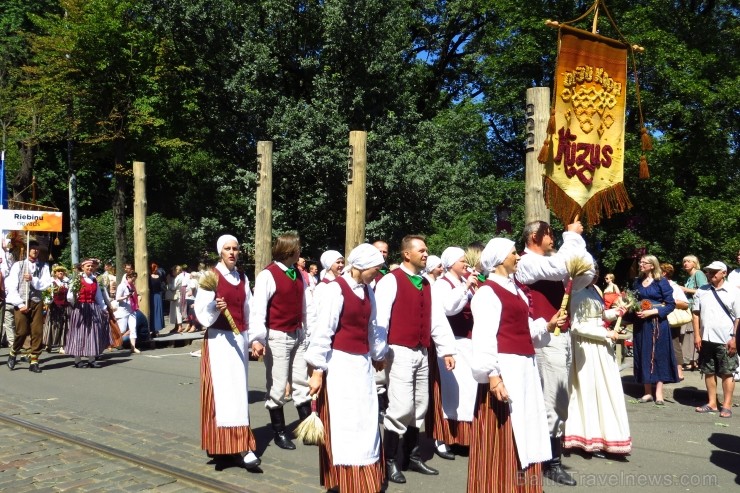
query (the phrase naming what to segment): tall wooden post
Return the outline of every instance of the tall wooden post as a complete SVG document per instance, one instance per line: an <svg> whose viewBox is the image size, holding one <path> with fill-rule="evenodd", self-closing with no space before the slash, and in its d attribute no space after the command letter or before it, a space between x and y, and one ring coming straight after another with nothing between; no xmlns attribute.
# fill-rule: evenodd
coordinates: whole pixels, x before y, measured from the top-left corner
<svg viewBox="0 0 740 493"><path fill-rule="evenodd" d="M347 188L347 215L346 224L345 257L355 247L365 241L366 195L367 139L367 131L351 131L349 138L349 146Z"/></svg>
<svg viewBox="0 0 740 493"><path fill-rule="evenodd" d="M271 262L272 223L272 141L257 141L257 171L258 177L256 195L255 254L255 276Z"/></svg>
<svg viewBox="0 0 740 493"><path fill-rule="evenodd" d="M149 266L147 244L146 240L147 236L146 218L147 212L146 179L145 162L134 161L133 165L134 183L134 263L138 276L136 283L136 288L141 297L139 304L139 309L150 321L149 282Z"/></svg>
<svg viewBox="0 0 740 493"><path fill-rule="evenodd" d="M526 157L525 180L525 223L540 220L550 222L550 213L545 203L543 187L543 181L544 165L538 162L537 158L542 144L545 140L547 125L550 114L550 89L546 87L527 88L526 95Z"/></svg>

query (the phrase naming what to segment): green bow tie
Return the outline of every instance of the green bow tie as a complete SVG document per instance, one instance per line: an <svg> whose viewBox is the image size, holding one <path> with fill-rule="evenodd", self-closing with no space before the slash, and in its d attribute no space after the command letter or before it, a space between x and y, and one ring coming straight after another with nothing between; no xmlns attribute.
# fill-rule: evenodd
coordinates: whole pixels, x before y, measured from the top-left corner
<svg viewBox="0 0 740 493"><path fill-rule="evenodd" d="M407 276L412 283L418 290L422 290L423 281L423 277L419 275L408 275L407 273Z"/></svg>
<svg viewBox="0 0 740 493"><path fill-rule="evenodd" d="M479 282L485 282L487 278L486 277L485 275L481 273L476 276Z"/></svg>
<svg viewBox="0 0 740 493"><path fill-rule="evenodd" d="M291 280L295 281L297 277L297 274L295 269L291 267L291 268L286 269L285 273Z"/></svg>
<svg viewBox="0 0 740 493"><path fill-rule="evenodd" d="M389 273L389 270L386 268L383 267L379 269L379 272L383 275L385 275Z"/></svg>

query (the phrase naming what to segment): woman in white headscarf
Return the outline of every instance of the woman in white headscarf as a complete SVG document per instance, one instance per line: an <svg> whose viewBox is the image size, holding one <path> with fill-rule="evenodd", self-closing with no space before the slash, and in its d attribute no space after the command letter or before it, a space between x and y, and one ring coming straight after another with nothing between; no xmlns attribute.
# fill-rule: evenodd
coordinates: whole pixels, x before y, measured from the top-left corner
<svg viewBox="0 0 740 493"><path fill-rule="evenodd" d="M262 461L255 455L256 441L250 427L248 408L248 373L249 351L256 357L263 355L266 333L249 330L249 304L251 296L249 281L245 275L237 271L236 266L239 255L239 245L237 239L230 235L222 235L217 242L217 249L221 259L214 269L218 282L215 291L198 289L194 304L196 317L207 329L202 349L201 368L201 408L202 448L214 456L234 457L248 469L255 469ZM226 318L227 309L239 334L234 332L231 321Z"/></svg>
<svg viewBox="0 0 740 493"><path fill-rule="evenodd" d="M432 286L438 278L444 273L444 267L441 258L435 255L428 255L426 267L423 272L423 276L427 278Z"/></svg>
<svg viewBox="0 0 740 493"><path fill-rule="evenodd" d="M552 458L544 399L535 357L534 345L544 345L549 339L549 333L564 323L565 317L556 315L547 324L539 324L530 318L527 296L514 282L511 276L516 272L519 259L513 241L503 238L493 238L486 246L481 254L481 266L488 274L486 281L478 287L471 304L474 321L472 336L472 373L479 384L468 471L468 493L489 492L542 492L542 474L541 463Z"/></svg>
<svg viewBox="0 0 740 493"><path fill-rule="evenodd" d="M378 425L378 404L374 379L375 369L380 370L387 350L386 335L375 323L375 300L373 290L368 287L385 261L377 248L369 244L361 244L350 252L345 273L327 285L318 322L304 357L312 370L309 386L311 395L318 394L318 410L325 429L325 443L320 446L320 482L327 490L337 488L343 492L378 492L382 490L385 472L380 452L380 437Z"/></svg>
<svg viewBox="0 0 740 493"><path fill-rule="evenodd" d="M478 385L472 376L470 362L472 355L472 345L471 340L473 321L470 303L478 283L476 276L470 273L464 250L458 247L449 247L442 252L441 261L446 273L432 286L432 304L439 305L446 317L433 318L434 323L444 324L454 335L456 354L456 365L452 371L447 371L444 359L437 356L433 360L430 349L430 360L431 404L426 416L425 427L431 437L435 439L435 453L443 459L454 460L455 456L450 446L457 445L466 447L470 446L473 416Z"/></svg>
<svg viewBox="0 0 740 493"><path fill-rule="evenodd" d="M307 297L307 328L306 339L309 341L314 328L317 322L320 309L320 303L328 285L338 277L342 275L342 271L345 264L344 256L339 252L335 250L327 250L321 255L320 260L323 268L320 275L321 280L316 285L313 289L311 295Z"/></svg>

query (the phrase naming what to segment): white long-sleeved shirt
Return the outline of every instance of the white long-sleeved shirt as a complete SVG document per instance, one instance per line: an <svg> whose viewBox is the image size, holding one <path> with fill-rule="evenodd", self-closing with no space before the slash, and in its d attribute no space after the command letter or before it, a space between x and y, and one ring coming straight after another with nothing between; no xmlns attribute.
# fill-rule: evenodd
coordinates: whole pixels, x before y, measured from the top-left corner
<svg viewBox="0 0 740 493"><path fill-rule="evenodd" d="M216 293L201 288L197 290L193 307L195 315L200 323L205 327L209 327L214 324L222 312L217 308L215 298ZM265 344L266 332L258 329L249 324L251 303L253 299L249 284L248 277L244 275L245 300L241 308L243 312L243 319L247 325L248 341L250 345L255 341ZM222 274L226 281L235 286L239 284L241 276L236 269L229 271L221 262L214 267Z"/></svg>
<svg viewBox="0 0 740 493"><path fill-rule="evenodd" d="M268 305L269 301L276 292L276 284L271 272L267 269L263 269L257 276L255 283L254 292L249 321L251 327L258 331L262 331L266 333L267 329L266 324ZM304 329L307 324L306 295L306 286L296 268L296 274L304 285L302 307L302 322ZM282 262L273 261L279 268L285 272L288 268Z"/></svg>
<svg viewBox="0 0 740 493"><path fill-rule="evenodd" d="M325 285L320 312L317 323L312 330L312 335L310 343L305 355L306 362L316 368L325 371L327 367L327 357L331 350L333 337L337 330L344 303L344 298L339 284L333 282ZM376 361L383 360L387 351L387 333L377 326L376 319L376 306L375 297L372 289L368 289L368 296L371 303L371 313L368 323L368 339L371 358ZM365 295L362 284L357 283L348 272L342 276L351 288L353 294L363 300Z"/></svg>
<svg viewBox="0 0 740 493"><path fill-rule="evenodd" d="M471 308L474 319L472 338L473 353L471 366L474 378L480 383L488 383L489 376L500 376L500 368L498 352L497 336L500 324L503 303L489 286L482 285L478 288L471 302ZM536 323L529 317L529 330L535 347L546 346L550 339L550 335L546 327ZM511 293L516 294L528 304L528 298L516 285L511 278L490 273L488 279L498 284Z"/></svg>
<svg viewBox="0 0 740 493"><path fill-rule="evenodd" d="M438 356L451 356L455 354L455 340L441 304L432 302L431 307L431 336L436 348ZM398 288L395 276L389 274L382 277L376 286L375 293L377 312L377 326L387 334L390 321L391 313L396 297ZM400 268L409 276L416 275L403 265Z"/></svg>
<svg viewBox="0 0 740 493"><path fill-rule="evenodd" d="M52 281L52 277L47 263L38 261L31 261L26 259L14 263L5 281L6 293L6 302L15 306L20 309L26 307L26 301L21 293L21 284L23 275L28 272L32 277L29 283L29 287L36 291L42 291L51 285Z"/></svg>

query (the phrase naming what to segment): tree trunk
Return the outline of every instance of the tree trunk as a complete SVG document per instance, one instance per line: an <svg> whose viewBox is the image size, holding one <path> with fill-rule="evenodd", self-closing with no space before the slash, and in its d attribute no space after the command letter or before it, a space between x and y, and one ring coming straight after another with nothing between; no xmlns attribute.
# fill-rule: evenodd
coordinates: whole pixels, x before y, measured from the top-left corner
<svg viewBox="0 0 740 493"><path fill-rule="evenodd" d="M123 275L123 266L126 261L127 246L126 235L126 218L125 213L127 185L130 173L125 167L124 158L124 143L120 140L115 142L114 185L112 208L114 224L114 229L117 276L119 283Z"/></svg>
<svg viewBox="0 0 740 493"><path fill-rule="evenodd" d="M21 165L15 182L14 193L16 199L22 201L27 201L27 191L32 184L34 167L35 146L19 140L17 144L20 156Z"/></svg>

